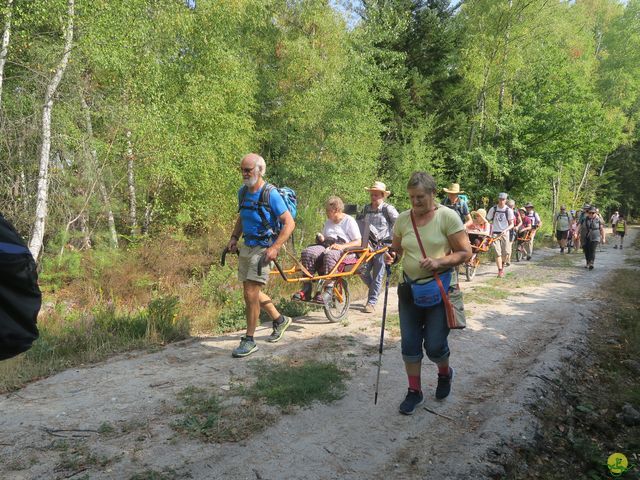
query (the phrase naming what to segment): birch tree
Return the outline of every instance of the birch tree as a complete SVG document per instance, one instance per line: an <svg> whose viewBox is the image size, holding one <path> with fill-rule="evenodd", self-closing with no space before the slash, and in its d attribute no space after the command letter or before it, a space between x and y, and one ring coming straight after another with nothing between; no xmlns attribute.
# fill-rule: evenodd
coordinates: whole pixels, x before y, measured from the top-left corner
<svg viewBox="0 0 640 480"><path fill-rule="evenodd" d="M51 145L51 129L52 111L54 103L54 97L62 79L68 64L73 44L73 36L75 13L75 0L67 0L67 23L64 30L64 47L62 57L55 70L55 74L48 85L46 90L42 112L42 139L40 155L36 207L36 215L31 238L29 242L29 249L33 257L37 260L42 250L48 204L49 176L49 161Z"/></svg>
<svg viewBox="0 0 640 480"><path fill-rule="evenodd" d="M7 0L5 11L5 20L2 38L2 42L0 48L0 110L2 105L2 97L4 74L4 68L8 52L8 47L10 39L11 29L11 24L13 5L13 0Z"/></svg>
<svg viewBox="0 0 640 480"><path fill-rule="evenodd" d="M91 114L89 106L83 93L80 98L85 120L85 125L87 136L87 141L89 148L90 171L95 178L97 183L104 210L107 216L110 242L112 248L118 248L118 239L114 216L108 192L100 171L97 152L94 142L93 125L91 118Z"/></svg>

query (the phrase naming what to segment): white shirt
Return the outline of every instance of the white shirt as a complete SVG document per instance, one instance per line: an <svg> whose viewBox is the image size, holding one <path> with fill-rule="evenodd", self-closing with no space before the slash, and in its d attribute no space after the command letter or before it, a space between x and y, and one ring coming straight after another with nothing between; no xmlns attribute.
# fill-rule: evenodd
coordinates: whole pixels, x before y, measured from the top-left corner
<svg viewBox="0 0 640 480"><path fill-rule="evenodd" d="M357 223L355 219L349 215L345 215L342 220L337 224L327 218L323 228L323 235L327 238L331 237L336 239L339 238L344 239L346 244L352 241L361 239L361 234Z"/></svg>
<svg viewBox="0 0 640 480"><path fill-rule="evenodd" d="M491 207L486 217L488 221L492 221L493 229L493 233L500 233L505 230L509 228L510 223L513 223L514 219L514 215L513 210L509 207L505 205L505 206L501 208L498 206Z"/></svg>

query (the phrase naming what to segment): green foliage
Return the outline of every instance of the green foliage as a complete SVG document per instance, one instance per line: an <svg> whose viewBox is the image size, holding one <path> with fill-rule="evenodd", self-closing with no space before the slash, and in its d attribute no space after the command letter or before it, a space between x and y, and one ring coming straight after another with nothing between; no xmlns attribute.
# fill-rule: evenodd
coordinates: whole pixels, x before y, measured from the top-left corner
<svg viewBox="0 0 640 480"><path fill-rule="evenodd" d="M44 286L46 290L56 291L72 281L82 278L83 270L81 263L83 256L81 252L75 251L68 251L59 256L44 256L42 262L42 271L39 276L40 284Z"/></svg>
<svg viewBox="0 0 640 480"><path fill-rule="evenodd" d="M178 308L179 298L176 296L168 296L154 299L149 303L147 311L147 330L146 335L151 338L156 338L163 343L170 342L186 338L189 334L189 320L178 315Z"/></svg>
<svg viewBox="0 0 640 480"><path fill-rule="evenodd" d="M293 318L300 317L306 315L311 309L308 303L298 302L290 300L288 298L282 297L276 305L277 310L282 314Z"/></svg>
<svg viewBox="0 0 640 480"><path fill-rule="evenodd" d="M246 327L246 322L245 305L242 293L239 291L231 298L223 304L217 318L216 327L217 333L221 333L239 330Z"/></svg>

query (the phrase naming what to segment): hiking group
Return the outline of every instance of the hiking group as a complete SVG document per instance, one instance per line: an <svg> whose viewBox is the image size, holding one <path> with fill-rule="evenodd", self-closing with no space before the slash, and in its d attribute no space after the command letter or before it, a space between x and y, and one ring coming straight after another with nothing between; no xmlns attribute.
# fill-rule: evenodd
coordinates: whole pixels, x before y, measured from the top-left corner
<svg viewBox="0 0 640 480"><path fill-rule="evenodd" d="M504 269L510 266L512 246L515 242L517 258L532 259L534 238L543 223L531 202L518 209L506 193L498 194L496 203L488 209L469 210L468 199L456 182L445 188L446 197L441 204L436 201L437 185L435 179L427 173L418 171L411 175L406 186L411 208L400 213L387 200L391 193L380 180L365 188L371 200L355 218L346 213L343 200L335 195L325 201L326 220L314 243L302 250L300 264L307 277L303 288L294 294L293 299L321 304L328 302L327 292L333 287L330 277L313 296L312 281L316 272L325 276L341 265L356 264L358 260L351 250L365 244L379 252L356 271L367 287L367 297L363 313L375 313L386 272L388 277L392 263L402 262L402 277L398 287L398 309L400 320L401 350L408 382L408 390L399 408L400 413L411 415L424 400L421 384L421 367L424 354L437 368L436 399L444 399L449 395L455 371L449 364L450 352L447 338L451 328L462 328L451 324L452 292L459 291L457 267L471 259L473 250L484 244L494 246L499 279L504 277ZM272 320L272 330L266 341L279 342L293 321L281 313L264 290L274 261L294 231L297 206L295 192L287 187L279 188L265 181L266 162L259 154L251 153L241 159L242 185L237 193L238 215L225 250L238 253L238 279L242 283L247 328L231 356L239 358L249 356L259 349L254 336L262 309ZM34 261L18 234L0 217L0 253L4 270L0 280L0 298L4 305L18 302L25 308L0 309L0 359L9 357L28 349L37 337L36 319L41 300ZM594 206L585 204L578 215L562 206L554 219L560 252L583 246L586 263L585 268L593 269L596 251L600 243L605 241L604 220ZM620 240L614 247L622 249L628 222L617 210L610 220L612 231ZM24 298L16 296L16 284L23 283ZM386 313L386 289L382 321Z"/></svg>

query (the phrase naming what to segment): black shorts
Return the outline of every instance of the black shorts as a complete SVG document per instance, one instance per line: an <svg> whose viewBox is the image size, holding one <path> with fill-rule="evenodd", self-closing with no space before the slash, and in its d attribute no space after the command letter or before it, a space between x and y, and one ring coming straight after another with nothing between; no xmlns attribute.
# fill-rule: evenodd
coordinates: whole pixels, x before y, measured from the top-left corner
<svg viewBox="0 0 640 480"><path fill-rule="evenodd" d="M562 240L566 240L568 237L568 232L570 231L566 231L556 230L556 238L558 241Z"/></svg>
<svg viewBox="0 0 640 480"><path fill-rule="evenodd" d="M624 231L622 232L616 232L616 235L622 238L625 236L625 232Z"/></svg>

